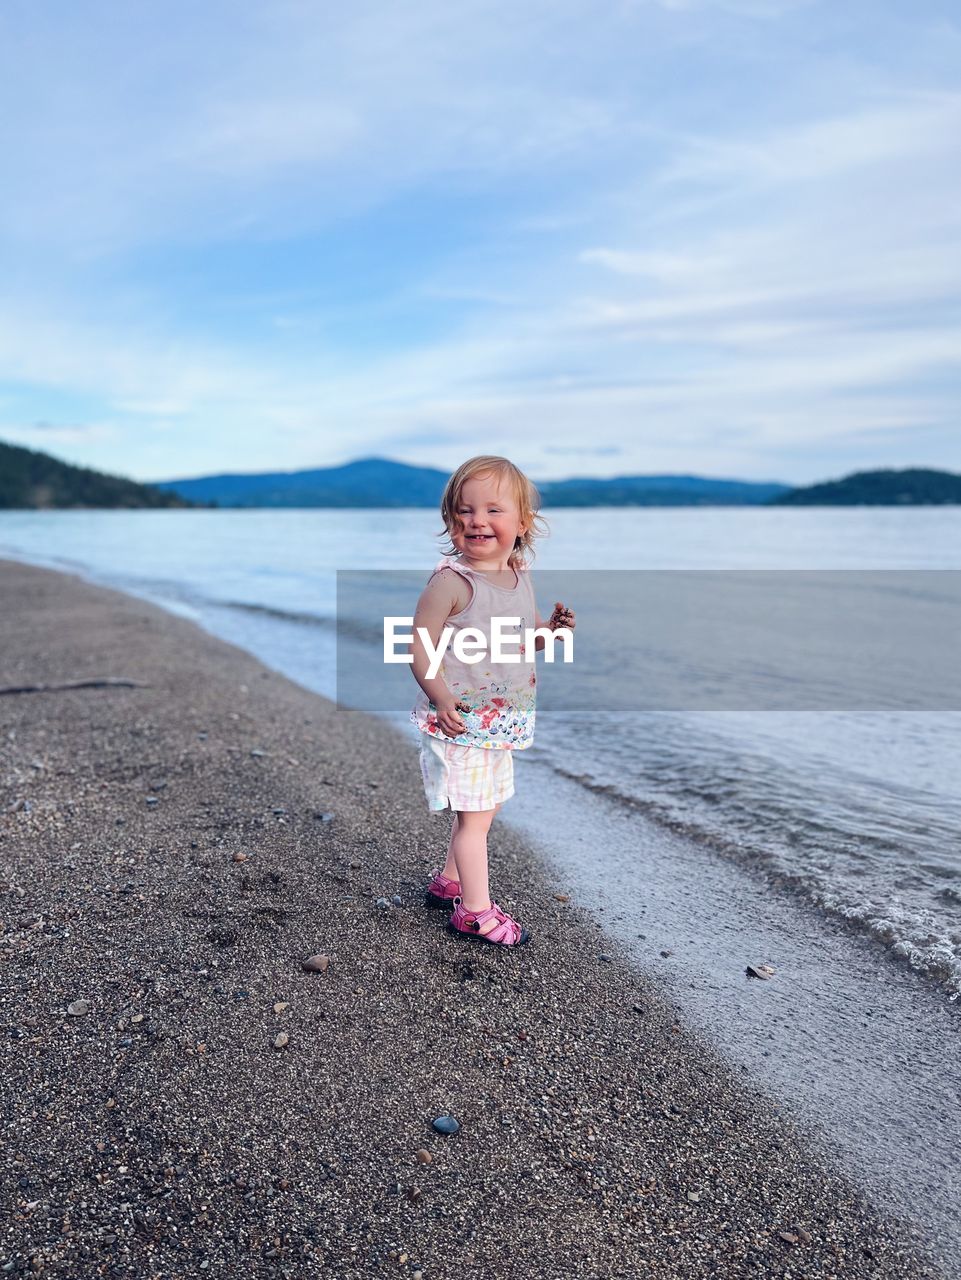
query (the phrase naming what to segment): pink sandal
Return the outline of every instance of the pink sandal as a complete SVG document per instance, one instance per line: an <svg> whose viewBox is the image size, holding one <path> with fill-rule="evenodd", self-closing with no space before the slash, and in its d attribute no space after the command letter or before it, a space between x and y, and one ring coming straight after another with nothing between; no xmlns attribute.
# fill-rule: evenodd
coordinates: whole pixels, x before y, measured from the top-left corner
<svg viewBox="0 0 961 1280"><path fill-rule="evenodd" d="M447 924L448 930L479 940L505 946L526 944L531 934L511 916L500 909L497 903L492 900L490 908L477 912L468 912L464 907L462 898L458 894L454 900L454 910ZM480 928L489 918L496 918L497 924L486 933L481 933Z"/></svg>
<svg viewBox="0 0 961 1280"><path fill-rule="evenodd" d="M425 897L425 906L449 908L461 891L459 880L448 878L437 870L427 887Z"/></svg>

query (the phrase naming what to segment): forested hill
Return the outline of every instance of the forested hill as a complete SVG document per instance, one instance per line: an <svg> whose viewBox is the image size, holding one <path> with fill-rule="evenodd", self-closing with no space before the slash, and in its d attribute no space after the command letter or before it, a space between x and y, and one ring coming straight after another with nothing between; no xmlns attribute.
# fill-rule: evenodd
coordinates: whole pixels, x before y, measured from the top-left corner
<svg viewBox="0 0 961 1280"><path fill-rule="evenodd" d="M840 479L795 489L771 499L772 504L788 505L936 505L961 503L961 475L943 470L911 468L901 470L887 469L859 472Z"/></svg>
<svg viewBox="0 0 961 1280"><path fill-rule="evenodd" d="M0 509L107 508L160 508L187 507L193 505L178 495L122 478L65 463L47 454L0 442Z"/></svg>

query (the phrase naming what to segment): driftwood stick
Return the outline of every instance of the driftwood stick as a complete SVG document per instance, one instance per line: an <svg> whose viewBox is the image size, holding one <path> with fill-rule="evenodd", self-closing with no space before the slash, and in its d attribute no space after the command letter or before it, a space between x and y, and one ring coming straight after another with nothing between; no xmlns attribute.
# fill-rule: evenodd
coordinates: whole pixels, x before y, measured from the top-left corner
<svg viewBox="0 0 961 1280"><path fill-rule="evenodd" d="M136 688L147 688L151 686L126 678L110 677L99 677L52 684L44 683L15 686L0 686L0 696L16 695L30 693L71 690L85 688L127 687Z"/></svg>

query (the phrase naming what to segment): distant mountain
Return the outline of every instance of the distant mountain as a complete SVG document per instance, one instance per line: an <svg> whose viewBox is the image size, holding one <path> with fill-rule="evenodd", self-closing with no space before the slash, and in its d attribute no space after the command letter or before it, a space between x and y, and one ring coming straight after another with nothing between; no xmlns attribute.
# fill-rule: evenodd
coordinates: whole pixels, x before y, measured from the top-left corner
<svg viewBox="0 0 961 1280"><path fill-rule="evenodd" d="M0 509L99 508L171 508L191 505L175 493L161 492L157 488L62 462L47 454L16 446L0 443Z"/></svg>
<svg viewBox="0 0 961 1280"><path fill-rule="evenodd" d="M941 470L912 468L900 470L886 469L854 473L843 478L794 489L771 500L778 505L936 505L961 503L961 475Z"/></svg>
<svg viewBox="0 0 961 1280"><path fill-rule="evenodd" d="M221 474L191 479L158 482L157 487L196 502L215 503L221 507L376 507L429 507L438 505L448 475L440 470L412 466L381 458L366 458L339 466L298 471L245 474Z"/></svg>
<svg viewBox="0 0 961 1280"><path fill-rule="evenodd" d="M300 471L253 474L229 474L161 482L156 487L194 501L226 507L437 507L449 474L439 469L417 467L374 456L336 467ZM779 483L708 479L694 476L626 476L609 479L586 478L536 482L545 507L615 505L673 506L762 504L791 487Z"/></svg>

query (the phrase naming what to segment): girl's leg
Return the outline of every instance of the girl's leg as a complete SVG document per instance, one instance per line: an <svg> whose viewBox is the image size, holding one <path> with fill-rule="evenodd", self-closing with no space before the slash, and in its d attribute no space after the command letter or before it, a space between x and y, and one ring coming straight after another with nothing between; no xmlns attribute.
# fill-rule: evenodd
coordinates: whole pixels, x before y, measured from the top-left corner
<svg viewBox="0 0 961 1280"><path fill-rule="evenodd" d="M456 828L452 838L451 846L461 887L461 894L465 908L469 911L482 911L491 905L489 893L487 845L487 834L497 808L484 811L458 811ZM485 933L496 926L497 921L491 918L481 926L480 932Z"/></svg>
<svg viewBox="0 0 961 1280"><path fill-rule="evenodd" d="M454 843L459 824L459 813L455 810L452 829L445 863L441 874L450 879L459 879L457 866L453 851ZM498 803L492 812L496 814L503 805Z"/></svg>
<svg viewBox="0 0 961 1280"><path fill-rule="evenodd" d="M458 830L459 819L459 815L457 811L454 812L451 834L445 862L442 870L442 874L449 879L457 879L458 875L456 863L453 852L455 838Z"/></svg>
<svg viewBox="0 0 961 1280"><path fill-rule="evenodd" d="M449 879L461 879L457 873L457 861L454 857L454 839L457 835L457 829L461 815L454 809L454 823L450 831L450 838L447 848L447 859L440 871L441 876L445 876ZM503 806L503 802L494 806L494 814Z"/></svg>

